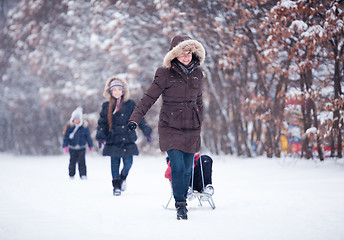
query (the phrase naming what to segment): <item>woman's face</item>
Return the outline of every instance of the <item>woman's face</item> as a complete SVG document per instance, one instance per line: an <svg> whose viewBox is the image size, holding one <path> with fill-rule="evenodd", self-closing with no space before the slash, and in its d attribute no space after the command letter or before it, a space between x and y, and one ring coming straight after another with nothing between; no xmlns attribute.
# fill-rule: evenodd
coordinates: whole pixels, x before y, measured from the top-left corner
<svg viewBox="0 0 344 240"><path fill-rule="evenodd" d="M117 99L121 97L123 94L122 88L117 86L116 86L112 88L112 92L111 93L113 97Z"/></svg>
<svg viewBox="0 0 344 240"><path fill-rule="evenodd" d="M186 66L191 62L192 58L192 52L190 51L186 51L188 52L185 52L179 56L177 57L178 61L182 63L182 64Z"/></svg>

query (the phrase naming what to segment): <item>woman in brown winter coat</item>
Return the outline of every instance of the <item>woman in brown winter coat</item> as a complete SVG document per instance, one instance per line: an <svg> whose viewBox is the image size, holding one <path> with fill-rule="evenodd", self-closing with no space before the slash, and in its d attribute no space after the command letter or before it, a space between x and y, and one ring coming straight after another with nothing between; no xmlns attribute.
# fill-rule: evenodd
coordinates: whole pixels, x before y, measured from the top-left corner
<svg viewBox="0 0 344 240"><path fill-rule="evenodd" d="M172 185L177 211L177 219L187 219L186 196L191 176L194 154L200 150L201 141L200 137L203 107L202 96L202 85L203 75L199 65L203 63L205 58L205 51L201 43L184 35L178 35L172 39L170 48L163 61L163 67L159 67L156 72L153 82L136 107L129 120L129 128L134 129L161 94L163 102L160 112L158 128L159 134L159 142L161 151L166 151L171 161Z"/></svg>

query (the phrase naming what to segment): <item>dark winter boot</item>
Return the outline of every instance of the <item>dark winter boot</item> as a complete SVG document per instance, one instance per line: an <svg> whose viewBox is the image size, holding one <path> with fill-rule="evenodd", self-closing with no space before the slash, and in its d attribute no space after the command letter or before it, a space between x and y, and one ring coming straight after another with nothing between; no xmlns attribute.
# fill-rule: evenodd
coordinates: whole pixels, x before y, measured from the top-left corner
<svg viewBox="0 0 344 240"><path fill-rule="evenodd" d="M126 189L126 181L127 175L122 174L120 175L121 181L121 191L125 191Z"/></svg>
<svg viewBox="0 0 344 240"><path fill-rule="evenodd" d="M176 202L175 206L177 210L177 219L179 220L183 219L181 220L186 220L188 219L187 215L186 202Z"/></svg>
<svg viewBox="0 0 344 240"><path fill-rule="evenodd" d="M122 195L121 194L121 179L119 178L115 179L112 180L113 190L113 195L116 196Z"/></svg>

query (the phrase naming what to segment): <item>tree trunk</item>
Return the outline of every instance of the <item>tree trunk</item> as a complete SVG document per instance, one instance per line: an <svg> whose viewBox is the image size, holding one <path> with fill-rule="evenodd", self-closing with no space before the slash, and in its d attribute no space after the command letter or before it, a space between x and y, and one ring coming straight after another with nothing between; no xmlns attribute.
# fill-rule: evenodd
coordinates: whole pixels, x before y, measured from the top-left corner
<svg viewBox="0 0 344 240"><path fill-rule="evenodd" d="M335 62L334 81L334 89L335 101L338 105L338 100L341 95L343 94L341 90L341 85L340 64L339 60L340 61L337 50L335 50ZM337 156L338 158L342 158L342 140L340 123L341 119L340 112L341 106L340 105L336 106L335 105L334 118L335 119L334 126L335 130L337 133Z"/></svg>
<svg viewBox="0 0 344 240"><path fill-rule="evenodd" d="M317 130L316 137L317 143L318 155L320 160L323 161L324 159L323 150L321 144L321 140L318 131L318 126L317 113L317 109L314 101L311 98L310 103L311 108L312 106L313 112L313 116L314 126Z"/></svg>
<svg viewBox="0 0 344 240"><path fill-rule="evenodd" d="M301 107L302 111L304 128L305 133L312 125L311 107L310 103L308 99L307 100L306 98ZM308 91L311 88L312 84L312 74L311 69L305 71L300 74L300 84L301 90L306 96ZM312 149L309 137L305 136L302 140L302 150L301 148L302 154L301 153L302 158L304 152L305 154L306 159L309 159L313 157L312 153Z"/></svg>

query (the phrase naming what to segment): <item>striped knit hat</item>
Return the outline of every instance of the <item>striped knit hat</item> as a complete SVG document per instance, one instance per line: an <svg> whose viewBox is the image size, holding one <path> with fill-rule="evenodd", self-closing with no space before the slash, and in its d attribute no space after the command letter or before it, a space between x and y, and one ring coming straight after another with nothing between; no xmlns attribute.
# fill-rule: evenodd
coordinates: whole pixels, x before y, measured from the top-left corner
<svg viewBox="0 0 344 240"><path fill-rule="evenodd" d="M119 80L116 79L112 81L111 82L109 86L110 91L112 91L113 88L116 87L116 86L121 88L124 94L124 87L123 83Z"/></svg>

